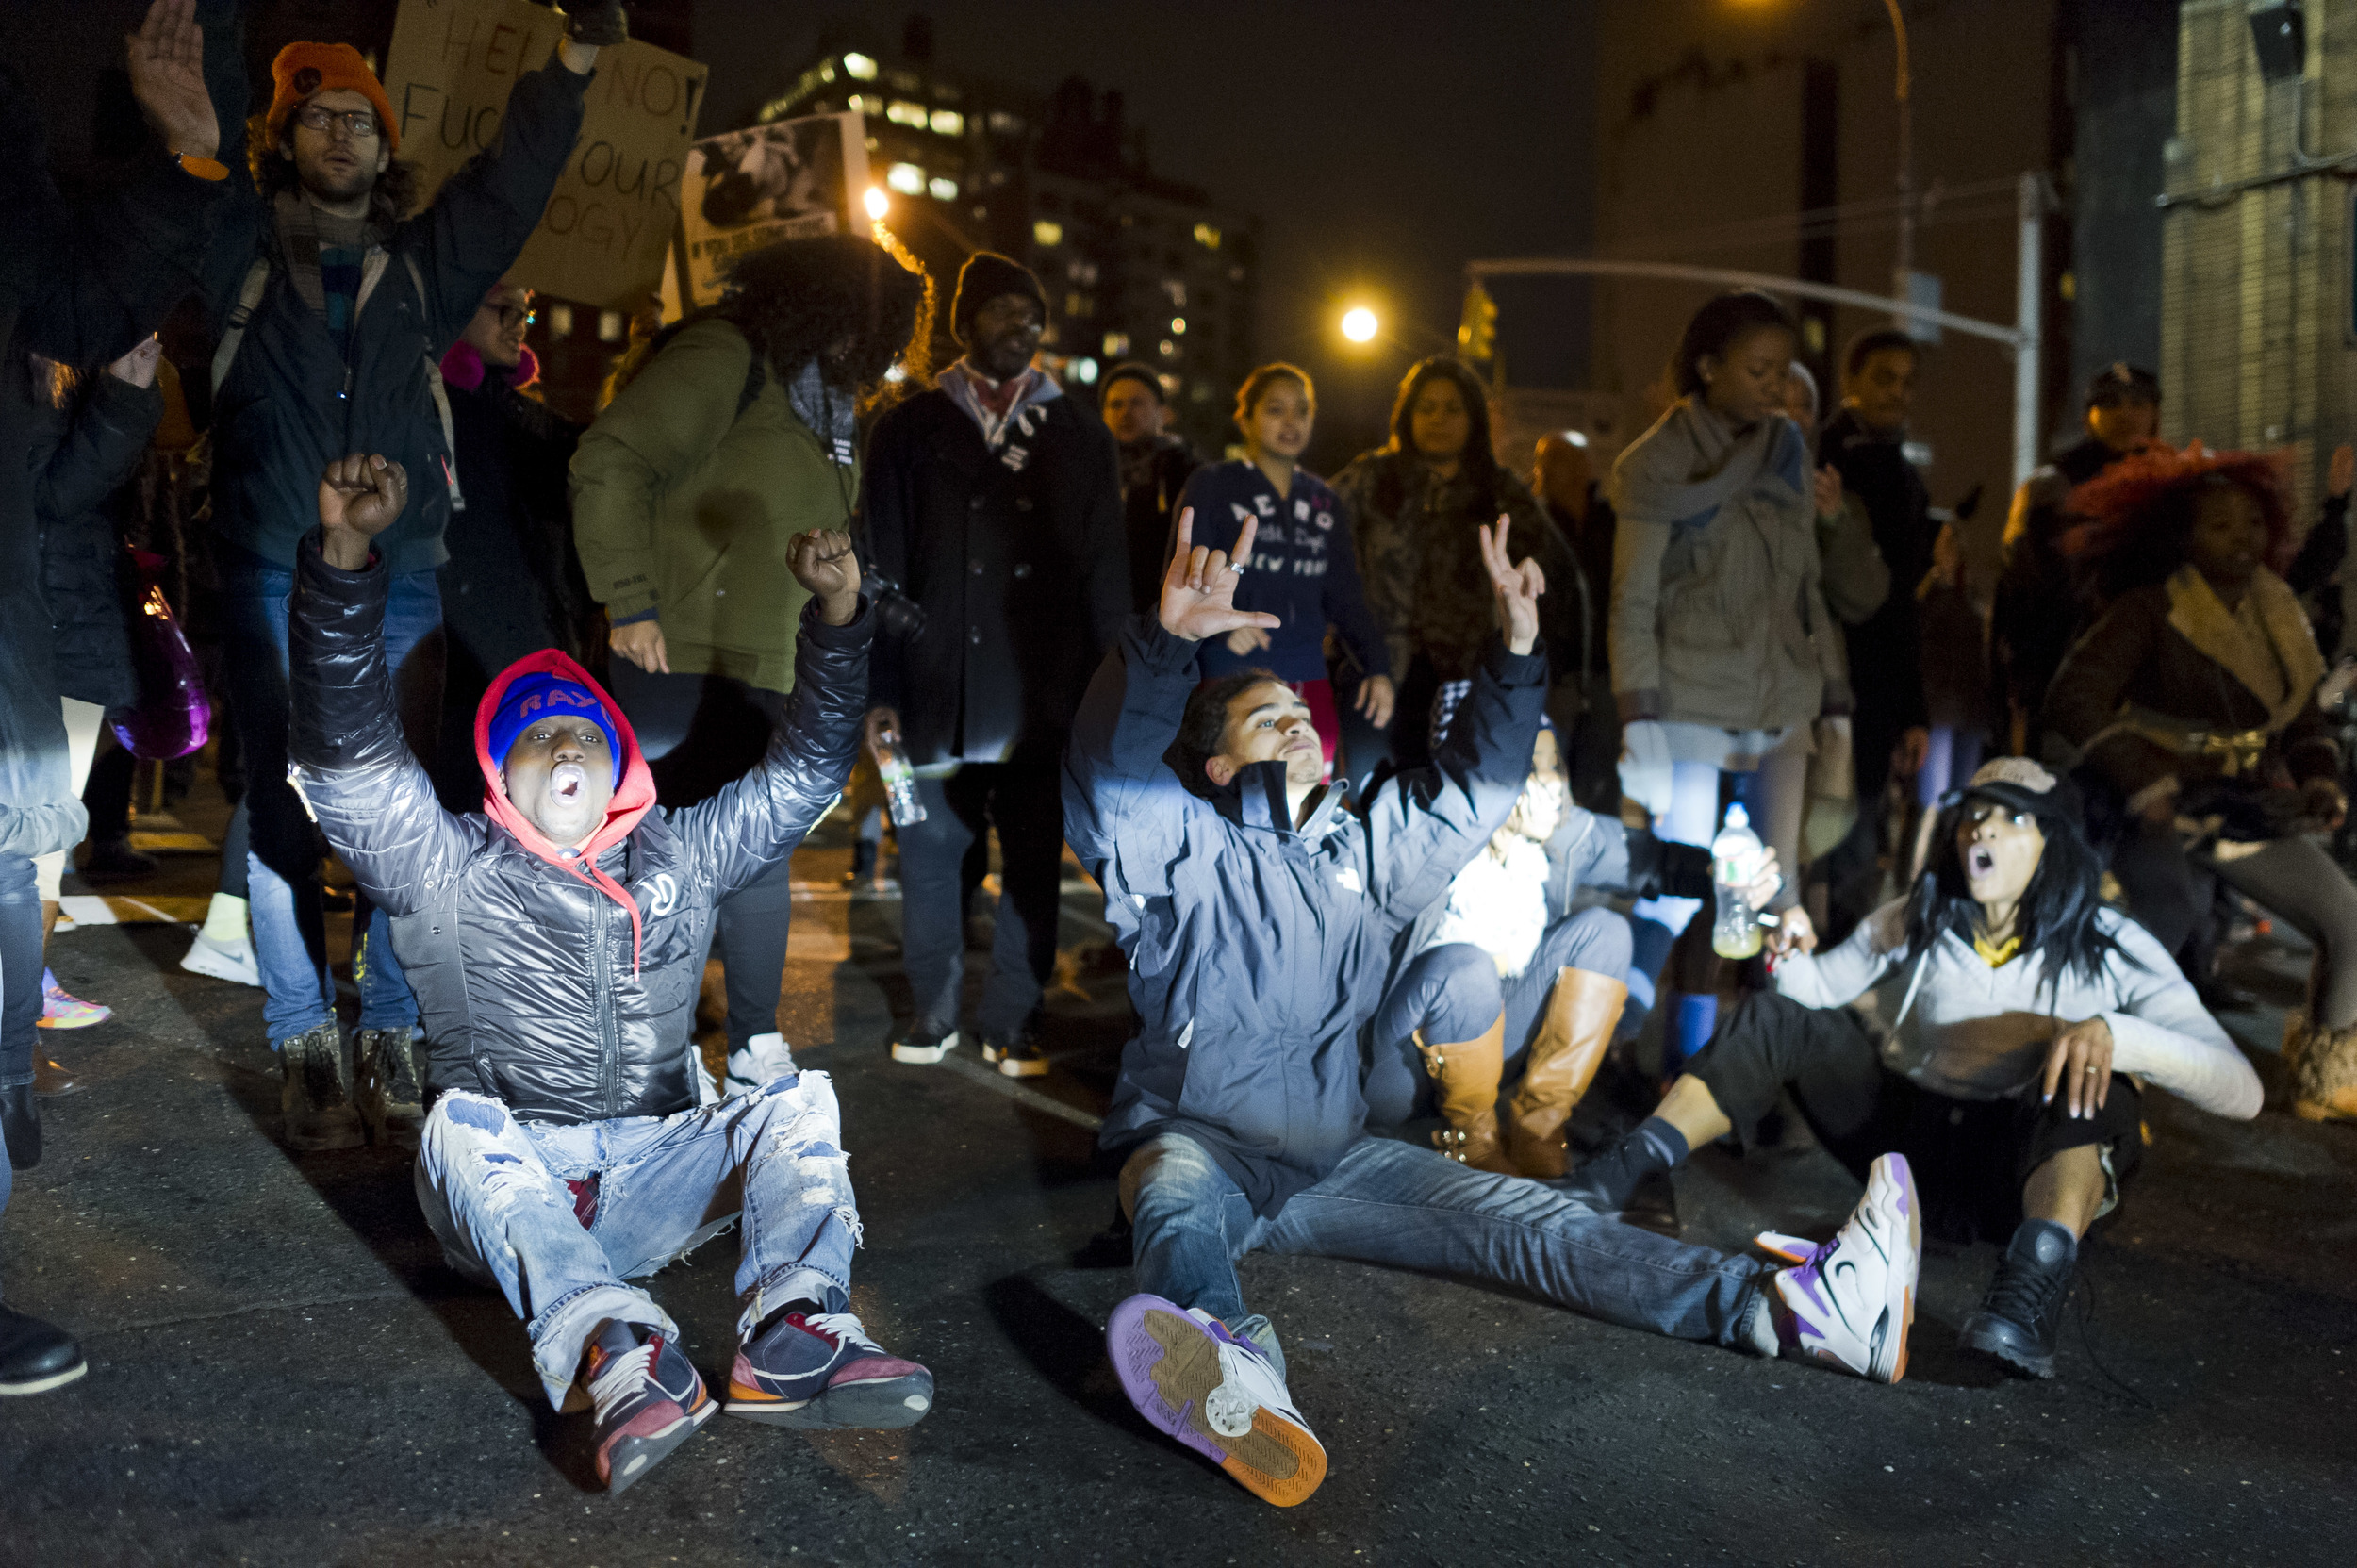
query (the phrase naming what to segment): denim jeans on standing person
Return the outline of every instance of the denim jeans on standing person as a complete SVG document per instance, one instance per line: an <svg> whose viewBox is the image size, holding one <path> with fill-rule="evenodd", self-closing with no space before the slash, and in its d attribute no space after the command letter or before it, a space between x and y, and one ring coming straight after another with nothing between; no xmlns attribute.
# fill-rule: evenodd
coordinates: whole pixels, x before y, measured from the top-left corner
<svg viewBox="0 0 2357 1568"><path fill-rule="evenodd" d="M321 896L319 835L287 779L289 712L288 611L294 573L249 556L222 562L224 667L250 781L244 803L249 817L248 892L255 958L265 989L264 1020L273 1045L335 1019L335 991L329 971ZM354 959L362 1029L394 1029L418 1024L417 1004L390 948L389 919L362 896L355 900ZM392 577L384 622L384 650L405 712L429 695L409 690L426 672L408 661L413 649L441 621L437 574L430 569Z"/></svg>
<svg viewBox="0 0 2357 1568"><path fill-rule="evenodd" d="M1482 1172L1408 1143L1363 1136L1323 1180L1292 1197L1274 1219L1255 1215L1245 1196L1198 1142L1180 1133L1162 1133L1137 1147L1120 1173L1121 1202L1132 1217L1134 1270L1141 1290L1210 1313L1265 1349L1281 1377L1285 1364L1269 1319L1245 1308L1235 1264L1250 1251L1341 1258L1508 1284L1606 1321L1681 1338L1748 1347L1750 1314L1771 1265L1676 1242L1600 1215L1540 1181Z"/></svg>
<svg viewBox="0 0 2357 1568"><path fill-rule="evenodd" d="M42 920L34 860L22 854L0 854L0 1088L19 1087L33 1081L38 1023L41 1015ZM5 1211L12 1185L11 1162L0 1150L0 1211Z"/></svg>
<svg viewBox="0 0 2357 1568"><path fill-rule="evenodd" d="M603 1322L617 1320L678 1333L674 1323L644 1292L622 1281L653 1273L717 1233L742 1210L739 1337L789 1301L813 1299L828 1312L846 1311L851 1254L862 1237L831 1080L825 1073L804 1072L776 1079L757 1092L663 1117L630 1117L569 1125L519 1121L496 1099L462 1090L445 1093L424 1124L414 1180L421 1208L453 1269L478 1282L497 1285L530 1329L535 1360L552 1405L561 1408L587 1344ZM578 1196L571 1184L595 1183Z"/></svg>

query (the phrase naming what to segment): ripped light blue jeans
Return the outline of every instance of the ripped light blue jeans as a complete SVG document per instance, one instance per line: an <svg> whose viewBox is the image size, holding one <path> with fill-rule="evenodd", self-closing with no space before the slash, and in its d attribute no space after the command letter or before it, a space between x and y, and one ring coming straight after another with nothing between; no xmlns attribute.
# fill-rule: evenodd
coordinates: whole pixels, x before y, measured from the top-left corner
<svg viewBox="0 0 2357 1568"><path fill-rule="evenodd" d="M645 1292L623 1281L652 1274L723 1230L742 1209L739 1336L788 1300L810 1299L831 1312L846 1311L850 1260L862 1233L840 1137L838 1106L828 1074L805 1071L775 1080L757 1092L664 1117L629 1117L570 1125L519 1121L497 1099L460 1090L442 1095L426 1119L414 1176L420 1203L452 1266L478 1283L496 1284L530 1329L536 1364L553 1406L562 1408L587 1343L606 1320L641 1324L675 1335L677 1327ZM596 1211L585 1227L567 1183L596 1180Z"/></svg>

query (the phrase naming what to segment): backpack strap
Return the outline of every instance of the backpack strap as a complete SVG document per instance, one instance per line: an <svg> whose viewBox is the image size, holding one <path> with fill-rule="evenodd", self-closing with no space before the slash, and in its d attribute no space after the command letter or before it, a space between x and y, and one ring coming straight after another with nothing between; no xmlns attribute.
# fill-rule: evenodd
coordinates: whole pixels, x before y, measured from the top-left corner
<svg viewBox="0 0 2357 1568"><path fill-rule="evenodd" d="M431 352L430 338L426 342L423 358L429 392L437 413L444 442L443 470L453 515L464 512L466 505L455 467L454 423L446 388L437 356ZM418 294L421 322L429 298L418 261L412 252L404 250L402 258L409 272Z"/></svg>
<svg viewBox="0 0 2357 1568"><path fill-rule="evenodd" d="M257 257L251 265L242 281L237 304L230 314L211 364L211 389L217 396L236 357L253 315L266 291L270 273L270 264L267 258Z"/></svg>

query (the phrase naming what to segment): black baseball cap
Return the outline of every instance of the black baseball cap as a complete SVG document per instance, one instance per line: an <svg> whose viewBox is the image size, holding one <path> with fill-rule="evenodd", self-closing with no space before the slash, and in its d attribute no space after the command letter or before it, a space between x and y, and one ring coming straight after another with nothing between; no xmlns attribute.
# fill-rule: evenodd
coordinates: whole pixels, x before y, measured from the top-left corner
<svg viewBox="0 0 2357 1568"><path fill-rule="evenodd" d="M1990 800L2012 811L2028 812L2047 823L2066 823L2073 832L2085 832L2084 802L2079 788L2067 775L2058 774L2028 757L2003 757L1985 763L1963 788L1950 791L1941 801L1942 807L1954 806L1976 797Z"/></svg>

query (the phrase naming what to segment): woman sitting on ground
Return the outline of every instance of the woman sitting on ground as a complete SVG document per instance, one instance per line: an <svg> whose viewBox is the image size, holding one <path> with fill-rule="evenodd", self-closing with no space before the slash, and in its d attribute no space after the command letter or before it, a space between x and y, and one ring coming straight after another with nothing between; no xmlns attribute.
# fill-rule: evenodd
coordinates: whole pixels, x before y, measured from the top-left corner
<svg viewBox="0 0 2357 1568"><path fill-rule="evenodd" d="M2067 655L2046 693L2046 725L2124 799L2132 820L2111 861L2132 914L2173 954L2198 940L2217 878L2282 916L2317 946L2308 1006L2288 1019L2283 1052L2296 1076L2294 1110L2308 1119L2357 1119L2357 887L2310 835L2337 825L2346 813L2337 745L2315 698L2325 666L2296 595L2273 569L2291 558L2290 525L2272 463L2256 454L2202 452L2198 446L2180 453L2158 447L2118 462L2072 498L2081 519L2063 542L2099 578L2109 606Z"/></svg>
<svg viewBox="0 0 2357 1568"><path fill-rule="evenodd" d="M2115 1208L2142 1154L2141 1093L2148 1081L2215 1114L2248 1120L2261 1106L2260 1081L2151 934L2100 900L2101 864L2080 828L2084 809L2075 785L2026 758L1986 764L1939 816L1934 860L1905 899L1887 904L1822 956L1805 913L1789 911L1776 935L1775 992L1749 998L1672 1088L1654 1117L1579 1169L1566 1190L1602 1213L1624 1209L1641 1180L1731 1131L1750 1147L1761 1118L1788 1088L1821 1145L1863 1180L1876 1157L1895 1148L1914 1169L1926 1230L1955 1240L2010 1237L1980 1310L1963 1324L1963 1344L2032 1376L2051 1377L2060 1319L2082 1234ZM1879 1042L1849 1006L1871 990L1890 1034Z"/></svg>

